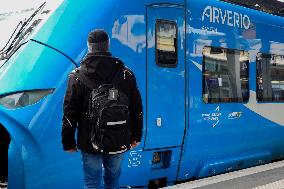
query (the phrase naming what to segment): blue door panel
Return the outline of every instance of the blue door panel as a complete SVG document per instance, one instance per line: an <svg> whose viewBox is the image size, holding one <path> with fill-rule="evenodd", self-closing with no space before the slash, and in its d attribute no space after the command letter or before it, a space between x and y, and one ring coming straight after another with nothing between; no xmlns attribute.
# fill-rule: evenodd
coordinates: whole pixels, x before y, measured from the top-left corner
<svg viewBox="0 0 284 189"><path fill-rule="evenodd" d="M185 59L184 50L184 10L182 6L150 6L147 10L147 86L147 110L148 114L147 119L147 130L145 146L146 149L160 148L176 146L181 146L184 133L185 121L185 67L184 63ZM155 43L155 26L157 20L161 20L174 21L177 25L177 52L178 50L177 66L172 68L166 67L161 67L156 64ZM156 123L160 121L161 125Z"/></svg>

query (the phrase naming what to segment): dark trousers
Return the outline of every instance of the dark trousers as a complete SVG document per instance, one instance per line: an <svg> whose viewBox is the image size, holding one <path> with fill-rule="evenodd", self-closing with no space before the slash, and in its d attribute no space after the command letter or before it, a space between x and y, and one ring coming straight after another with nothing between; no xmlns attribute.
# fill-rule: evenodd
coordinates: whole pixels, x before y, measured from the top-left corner
<svg viewBox="0 0 284 189"><path fill-rule="evenodd" d="M11 139L9 134L5 128L0 124L0 182L7 182L8 178L8 150Z"/></svg>
<svg viewBox="0 0 284 189"><path fill-rule="evenodd" d="M8 178L8 148L6 147L1 147L0 145L0 182L7 182Z"/></svg>

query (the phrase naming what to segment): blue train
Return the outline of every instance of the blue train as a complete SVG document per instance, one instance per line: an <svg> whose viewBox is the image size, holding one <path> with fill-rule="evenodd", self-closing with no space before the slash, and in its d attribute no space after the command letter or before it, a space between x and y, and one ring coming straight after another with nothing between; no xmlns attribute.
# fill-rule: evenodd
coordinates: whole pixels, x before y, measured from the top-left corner
<svg viewBox="0 0 284 189"><path fill-rule="evenodd" d="M0 125L7 130L11 137L9 153L9 188L25 188L29 189L48 188L83 188L83 174L80 154L68 154L63 151L61 143L61 130L62 108L68 74L77 67L87 51L86 41L88 33L97 27L105 30L110 34L111 50L114 56L120 57L136 76L143 100L144 116L143 138L140 146L126 153L120 182L121 187L146 188L150 186L162 187L186 180L197 179L284 159L284 30L284 21L281 17L215 0L202 1L196 0L142 0L138 1L128 0L91 0L77 1L66 0L53 12L44 11L44 5L37 10L10 44L6 48L3 57L7 59L0 69ZM41 20L36 17L44 13L46 17Z"/></svg>

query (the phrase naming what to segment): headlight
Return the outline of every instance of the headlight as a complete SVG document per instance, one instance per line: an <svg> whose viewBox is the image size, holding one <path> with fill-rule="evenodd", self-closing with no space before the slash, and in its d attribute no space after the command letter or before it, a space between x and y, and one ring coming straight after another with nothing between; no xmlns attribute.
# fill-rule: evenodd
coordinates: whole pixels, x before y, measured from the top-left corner
<svg viewBox="0 0 284 189"><path fill-rule="evenodd" d="M10 109L14 109L31 105L36 103L46 96L54 91L54 89L46 89L42 90L37 90L23 91L12 93L7 94L3 95L0 96L0 105L2 105Z"/></svg>

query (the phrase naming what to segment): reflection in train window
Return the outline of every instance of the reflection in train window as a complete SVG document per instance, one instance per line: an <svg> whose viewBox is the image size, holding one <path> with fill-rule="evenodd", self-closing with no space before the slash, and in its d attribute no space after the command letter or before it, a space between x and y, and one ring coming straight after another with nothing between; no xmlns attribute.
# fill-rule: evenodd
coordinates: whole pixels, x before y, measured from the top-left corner
<svg viewBox="0 0 284 189"><path fill-rule="evenodd" d="M158 66L165 67L176 67L177 63L177 26L175 22L171 21L161 20L157 20L156 25L156 62Z"/></svg>
<svg viewBox="0 0 284 189"><path fill-rule="evenodd" d="M274 55L268 54L258 53L257 58L257 100L260 102L284 102L284 56L282 55Z"/></svg>
<svg viewBox="0 0 284 189"><path fill-rule="evenodd" d="M203 101L206 103L229 102L247 102L249 98L249 54L244 51L234 50L221 48L211 47L204 47L203 52Z"/></svg>

